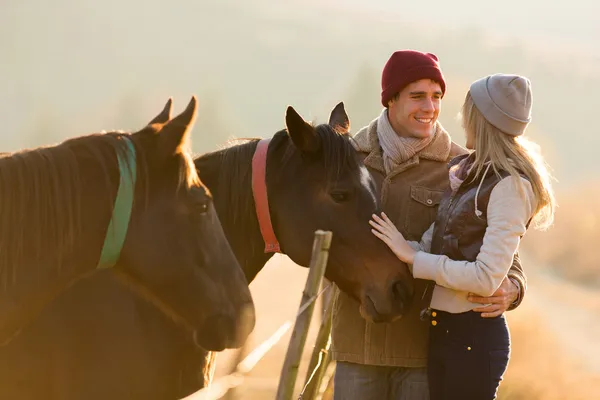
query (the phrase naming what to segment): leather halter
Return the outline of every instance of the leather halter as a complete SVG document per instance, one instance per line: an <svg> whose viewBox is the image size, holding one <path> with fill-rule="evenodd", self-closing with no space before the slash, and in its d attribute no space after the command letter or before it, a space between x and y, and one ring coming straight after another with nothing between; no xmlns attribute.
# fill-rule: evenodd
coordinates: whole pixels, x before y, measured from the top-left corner
<svg viewBox="0 0 600 400"><path fill-rule="evenodd" d="M255 205L256 213L262 237L265 243L264 253L275 253L281 252L280 245L274 232L270 216L266 182L266 164L268 148L271 138L267 139L262 139L259 141L252 160L252 189Z"/></svg>

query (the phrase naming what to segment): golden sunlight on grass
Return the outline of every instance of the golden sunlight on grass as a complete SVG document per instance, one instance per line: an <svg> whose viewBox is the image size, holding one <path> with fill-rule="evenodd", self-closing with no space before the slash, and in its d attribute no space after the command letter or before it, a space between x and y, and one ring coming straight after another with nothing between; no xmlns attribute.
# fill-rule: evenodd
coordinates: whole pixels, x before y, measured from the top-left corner
<svg viewBox="0 0 600 400"><path fill-rule="evenodd" d="M551 327L540 315L531 304L526 301L519 310L510 313L509 320L512 339L512 351L510 363L499 393L499 400L572 400L595 399L600 398L600 374L592 374L586 366L581 364L581 358L571 354L568 348L563 345L553 332Z"/></svg>

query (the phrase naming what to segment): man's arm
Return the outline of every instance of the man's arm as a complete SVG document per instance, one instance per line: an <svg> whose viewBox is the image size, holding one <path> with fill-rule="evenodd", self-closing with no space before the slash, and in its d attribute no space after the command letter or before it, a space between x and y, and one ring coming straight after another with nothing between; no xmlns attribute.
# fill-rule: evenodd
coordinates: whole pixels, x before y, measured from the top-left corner
<svg viewBox="0 0 600 400"><path fill-rule="evenodd" d="M495 317L500 315L507 311L517 308L521 303L524 297L527 287L527 280L519 258L518 251L513 258L513 262L507 276L503 281L501 285L495 293L489 297L482 297L470 294L469 301L484 304L489 304L489 306L481 307L472 310L481 313L482 317Z"/></svg>
<svg viewBox="0 0 600 400"><path fill-rule="evenodd" d="M518 252L516 252L514 257L512 265L508 273L508 277L516 286L518 291L516 299L513 300L507 310L509 311L514 309L518 307L521 303L524 297L527 287L527 279L521 264L521 261Z"/></svg>

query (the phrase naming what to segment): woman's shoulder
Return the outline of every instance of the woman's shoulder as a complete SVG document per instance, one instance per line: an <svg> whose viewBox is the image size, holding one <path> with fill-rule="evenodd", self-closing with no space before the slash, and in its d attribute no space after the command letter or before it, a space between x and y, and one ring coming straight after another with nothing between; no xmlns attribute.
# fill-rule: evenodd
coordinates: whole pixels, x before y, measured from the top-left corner
<svg viewBox="0 0 600 400"><path fill-rule="evenodd" d="M490 207L494 207L495 204L499 205L513 207L517 204L522 204L532 213L535 208L536 199L531 182L524 176L515 177L512 175L508 175L501 178L499 182L494 187L490 196Z"/></svg>
<svg viewBox="0 0 600 400"><path fill-rule="evenodd" d="M527 177L520 174L518 178L508 173L502 173L500 179L494 189L495 190L501 191L507 194L516 193L522 188L529 194L533 195L533 188L530 181Z"/></svg>

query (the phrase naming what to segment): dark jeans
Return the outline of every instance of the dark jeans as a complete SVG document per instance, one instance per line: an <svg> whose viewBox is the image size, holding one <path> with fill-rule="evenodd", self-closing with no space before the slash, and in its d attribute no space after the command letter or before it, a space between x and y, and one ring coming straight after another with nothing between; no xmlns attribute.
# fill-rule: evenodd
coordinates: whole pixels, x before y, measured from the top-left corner
<svg viewBox="0 0 600 400"><path fill-rule="evenodd" d="M510 336L504 315L493 318L482 318L480 313L470 312L455 314L434 310L431 317L428 369L428 377L431 400L491 400L496 398L497 390L507 367L510 354Z"/></svg>
<svg viewBox="0 0 600 400"><path fill-rule="evenodd" d="M334 380L334 400L429 400L426 368L416 368L394 367L364 365L346 362L337 362Z"/></svg>

